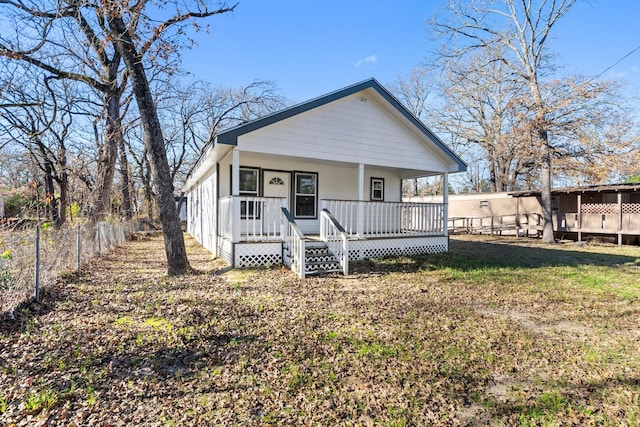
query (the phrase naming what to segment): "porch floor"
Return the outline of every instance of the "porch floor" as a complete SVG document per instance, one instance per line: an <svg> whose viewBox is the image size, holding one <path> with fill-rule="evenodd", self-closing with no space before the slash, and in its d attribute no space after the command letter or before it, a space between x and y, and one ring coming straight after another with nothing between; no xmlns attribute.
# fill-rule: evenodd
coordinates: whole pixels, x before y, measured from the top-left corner
<svg viewBox="0 0 640 427"><path fill-rule="evenodd" d="M375 235L360 237L353 235L349 237L349 241L370 241L392 239L417 238L418 237L446 237L446 234L420 233L411 232L399 233L394 232L392 233L388 233L388 237L382 233L379 233ZM270 236L269 238L257 239L253 236L245 234L241 234L240 239L240 243L268 243L281 242L280 236ZM317 242L321 242L323 238L318 234L305 234L304 236L307 241Z"/></svg>

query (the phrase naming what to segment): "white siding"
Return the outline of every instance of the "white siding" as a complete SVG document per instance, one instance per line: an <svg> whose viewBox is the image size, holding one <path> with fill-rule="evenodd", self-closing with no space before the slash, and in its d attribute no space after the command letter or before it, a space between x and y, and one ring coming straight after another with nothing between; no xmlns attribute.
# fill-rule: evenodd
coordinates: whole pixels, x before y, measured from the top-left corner
<svg viewBox="0 0 640 427"><path fill-rule="evenodd" d="M207 249L216 255L217 213L217 173L214 172L203 180L188 193L187 228L188 233L192 236Z"/></svg>
<svg viewBox="0 0 640 427"><path fill-rule="evenodd" d="M320 203L321 199L358 200L358 166L353 164L334 162L323 162L287 157L275 158L254 153L240 152L240 166L260 167L264 169L284 171L313 172L318 174L318 213L322 207ZM364 194L365 200L369 201L371 177L384 178L385 184L385 201L401 201L400 176L398 172L385 168L365 166L365 189ZM319 220L307 220L295 219L299 226L304 233L315 234L319 233ZM221 172L221 194L228 194L230 186L228 176L230 172L229 164L222 164L220 168ZM290 203L289 208L293 210Z"/></svg>
<svg viewBox="0 0 640 427"><path fill-rule="evenodd" d="M238 148L244 151L267 153L279 155L295 155L306 158L367 164L372 165L442 172L448 171L450 166L438 148L425 136L396 118L377 101L375 94L364 91L332 102L241 136L238 140Z"/></svg>

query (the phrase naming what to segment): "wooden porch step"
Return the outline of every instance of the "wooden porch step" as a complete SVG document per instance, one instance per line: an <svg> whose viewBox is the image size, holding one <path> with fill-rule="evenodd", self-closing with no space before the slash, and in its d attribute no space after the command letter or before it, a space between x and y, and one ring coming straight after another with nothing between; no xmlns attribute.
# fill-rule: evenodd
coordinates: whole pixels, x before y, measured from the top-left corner
<svg viewBox="0 0 640 427"><path fill-rule="evenodd" d="M311 241L307 240L305 247L305 275L320 275L325 274L340 273L343 271L339 261L330 251L325 242L312 240ZM292 264L296 264L296 260L292 256L290 260Z"/></svg>
<svg viewBox="0 0 640 427"><path fill-rule="evenodd" d="M336 268L334 269L330 269L314 270L308 271L307 270L306 275L320 275L324 274L341 273L343 272L341 268Z"/></svg>

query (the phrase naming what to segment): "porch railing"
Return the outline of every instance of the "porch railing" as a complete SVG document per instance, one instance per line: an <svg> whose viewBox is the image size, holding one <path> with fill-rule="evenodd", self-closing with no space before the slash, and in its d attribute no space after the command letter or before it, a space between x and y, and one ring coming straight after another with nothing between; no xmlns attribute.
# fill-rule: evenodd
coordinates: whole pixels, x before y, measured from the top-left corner
<svg viewBox="0 0 640 427"><path fill-rule="evenodd" d="M220 235L234 242L243 241L257 241L280 240L280 229L281 217L280 210L286 201L286 198L245 196L228 196L220 198Z"/></svg>
<svg viewBox="0 0 640 427"><path fill-rule="evenodd" d="M324 241L331 252L339 261L343 271L344 275L348 275L349 261L349 238L347 233L338 221L326 208L321 211L320 224L320 235L322 240Z"/></svg>
<svg viewBox="0 0 640 427"><path fill-rule="evenodd" d="M305 260L306 238L285 206L281 208L281 236L284 246L284 263L296 273L301 278L305 278Z"/></svg>
<svg viewBox="0 0 640 427"><path fill-rule="evenodd" d="M411 235L445 235L444 204L440 203L375 202L339 200L324 200L323 207L330 211L344 228L349 237L357 236L368 238L376 238L397 237Z"/></svg>

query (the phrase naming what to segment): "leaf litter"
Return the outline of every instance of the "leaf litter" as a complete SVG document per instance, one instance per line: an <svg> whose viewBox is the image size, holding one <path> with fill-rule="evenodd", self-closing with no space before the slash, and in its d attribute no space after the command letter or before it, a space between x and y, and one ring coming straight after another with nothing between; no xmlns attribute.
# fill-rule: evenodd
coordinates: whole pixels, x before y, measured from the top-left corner
<svg viewBox="0 0 640 427"><path fill-rule="evenodd" d="M48 291L41 304L31 304L0 324L0 425L116 425L395 425L634 425L640 421L639 298L618 296L614 290L583 289L554 276L553 266L534 265L523 272L478 264L468 255L485 251L490 241L452 240L450 254L355 263L352 276L314 277L302 281L283 267L239 271L229 269L189 238L188 251L195 273L179 277L166 277L161 236L135 240L87 267L81 277L69 277ZM512 254L515 248L501 241L490 253L496 259ZM527 280L545 273L554 289ZM566 262L567 276L579 267Z"/></svg>

